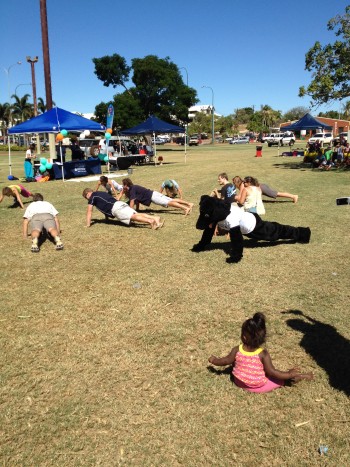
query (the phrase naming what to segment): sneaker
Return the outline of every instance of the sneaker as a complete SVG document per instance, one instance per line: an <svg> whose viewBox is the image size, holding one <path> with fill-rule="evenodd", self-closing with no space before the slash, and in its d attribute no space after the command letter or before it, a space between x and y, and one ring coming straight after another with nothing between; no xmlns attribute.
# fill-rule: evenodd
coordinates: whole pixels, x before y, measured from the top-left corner
<svg viewBox="0 0 350 467"><path fill-rule="evenodd" d="M56 245L56 250L63 250L64 247L62 242L57 242Z"/></svg>
<svg viewBox="0 0 350 467"><path fill-rule="evenodd" d="M36 253L40 251L39 246L35 244L34 243L31 247L31 252Z"/></svg>

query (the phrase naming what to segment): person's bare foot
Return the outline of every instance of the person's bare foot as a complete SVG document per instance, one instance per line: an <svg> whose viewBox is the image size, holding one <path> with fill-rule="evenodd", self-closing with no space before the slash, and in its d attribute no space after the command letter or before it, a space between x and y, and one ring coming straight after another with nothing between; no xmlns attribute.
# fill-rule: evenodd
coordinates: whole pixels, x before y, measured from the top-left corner
<svg viewBox="0 0 350 467"><path fill-rule="evenodd" d="M189 203L189 207L185 210L185 216L189 215L192 211L194 205L193 203Z"/></svg>
<svg viewBox="0 0 350 467"><path fill-rule="evenodd" d="M164 220L162 221L160 221L155 228L157 230L163 227L165 222Z"/></svg>
<svg viewBox="0 0 350 467"><path fill-rule="evenodd" d="M293 195L293 202L295 205L298 201L298 195Z"/></svg>

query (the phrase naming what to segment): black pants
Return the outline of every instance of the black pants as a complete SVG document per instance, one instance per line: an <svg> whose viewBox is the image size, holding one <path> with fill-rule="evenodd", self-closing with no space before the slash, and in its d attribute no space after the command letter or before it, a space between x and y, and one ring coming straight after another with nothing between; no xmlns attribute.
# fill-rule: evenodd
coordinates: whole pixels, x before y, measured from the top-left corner
<svg viewBox="0 0 350 467"><path fill-rule="evenodd" d="M258 240L273 241L289 239L297 242L308 243L310 236L310 231L308 228L300 227L296 227L280 224L276 222L263 221L258 214L253 213L256 219L256 225L253 231L245 236ZM233 260L238 261L243 257L243 236L239 226L229 229L232 250L230 255ZM211 228L206 228L203 232L202 237L198 245L202 249L207 245L211 243L215 230L215 225Z"/></svg>

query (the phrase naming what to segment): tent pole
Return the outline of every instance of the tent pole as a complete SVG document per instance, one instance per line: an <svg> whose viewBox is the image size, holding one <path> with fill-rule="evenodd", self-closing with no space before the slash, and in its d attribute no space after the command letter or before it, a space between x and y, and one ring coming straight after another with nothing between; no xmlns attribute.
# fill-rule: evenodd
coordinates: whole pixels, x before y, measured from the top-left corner
<svg viewBox="0 0 350 467"><path fill-rule="evenodd" d="M62 175L62 181L65 182L64 173L63 157L62 152L62 143L61 141L59 142L60 154L61 165Z"/></svg>
<svg viewBox="0 0 350 467"><path fill-rule="evenodd" d="M155 167L157 167L157 154L155 140L155 132L153 132L153 141L154 153L155 163Z"/></svg>
<svg viewBox="0 0 350 467"><path fill-rule="evenodd" d="M185 165L187 161L187 138L188 126L186 122L185 127Z"/></svg>
<svg viewBox="0 0 350 467"><path fill-rule="evenodd" d="M12 171L11 156L10 142L10 138L8 135L8 143L9 159L9 175L12 175Z"/></svg>

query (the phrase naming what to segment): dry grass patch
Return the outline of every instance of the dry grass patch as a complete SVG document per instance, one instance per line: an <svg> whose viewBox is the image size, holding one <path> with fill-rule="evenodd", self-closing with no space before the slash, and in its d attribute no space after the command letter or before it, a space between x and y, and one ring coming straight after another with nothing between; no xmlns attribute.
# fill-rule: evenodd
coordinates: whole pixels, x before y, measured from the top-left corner
<svg viewBox="0 0 350 467"><path fill-rule="evenodd" d="M80 193L87 184L56 181L40 185L27 185L32 190L40 190L60 211L65 249L58 253L47 240L38 255L30 254L30 242L21 239L21 209L9 209L7 199L0 206L0 258L2 274L1 341L1 460L3 465L194 465L250 466L285 465L349 465L349 442L346 434L349 426L349 367L348 290L349 208L335 206L335 197L348 195L349 172L323 173L294 167L297 161L277 156L277 148L264 149L262 158L254 159L255 147L222 146L190 149L185 165L183 150L163 151L164 166L135 167L133 177L134 182L157 190L163 180L170 177L179 181L188 200L198 203L201 194L209 193L216 184L217 174L226 170L230 177L252 175L280 190L299 193L298 205L288 202L266 203L266 219L294 225L311 225L312 237L311 245L284 243L274 246L262 243L256 246L247 239L243 262L236 265L225 264L228 243L226 237L217 237L213 248L197 255L189 250L202 234L194 228L198 208L188 218L171 209L161 213L166 226L157 232L142 226L128 228L113 222L105 225L100 214L95 212L93 217L98 221L89 230L84 227L86 204ZM212 371L206 366L210 353L223 354L238 343L242 321L256 311L263 311L268 317L268 347L277 368L285 369L297 364L303 369L315 371L315 380L262 395L249 394L233 386L228 370ZM321 460L317 450L320 442L329 446L329 456ZM1 187L6 183L6 164L3 158L0 165ZM22 156L14 156L14 173L21 173Z"/></svg>

